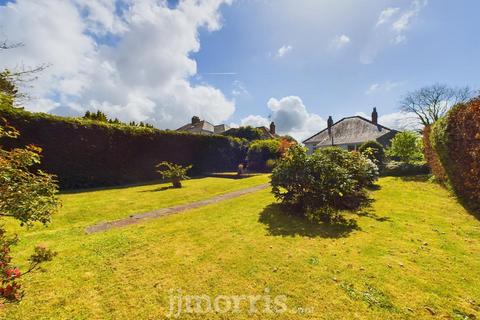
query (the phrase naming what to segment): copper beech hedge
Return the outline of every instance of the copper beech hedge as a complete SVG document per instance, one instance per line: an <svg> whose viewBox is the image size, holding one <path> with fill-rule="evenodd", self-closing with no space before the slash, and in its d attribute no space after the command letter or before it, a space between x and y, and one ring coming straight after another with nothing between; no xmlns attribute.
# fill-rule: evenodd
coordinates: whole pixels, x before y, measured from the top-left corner
<svg viewBox="0 0 480 320"><path fill-rule="evenodd" d="M429 125L424 128L423 133L423 142L424 150L423 150L426 161L436 179L436 181L444 185L446 184L448 180L447 175L443 166L436 151L433 149L431 141L431 131L432 127Z"/></svg>
<svg viewBox="0 0 480 320"><path fill-rule="evenodd" d="M450 185L455 193L464 203L468 208L480 213L480 96L465 104L460 104L451 109L446 116L435 123L432 129L431 138L431 142L433 147L437 153L448 178Z"/></svg>

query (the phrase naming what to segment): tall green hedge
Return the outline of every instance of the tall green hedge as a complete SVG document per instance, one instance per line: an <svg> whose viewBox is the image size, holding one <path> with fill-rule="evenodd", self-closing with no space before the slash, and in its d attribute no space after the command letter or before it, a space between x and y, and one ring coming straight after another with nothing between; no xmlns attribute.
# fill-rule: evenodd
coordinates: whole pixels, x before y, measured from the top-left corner
<svg viewBox="0 0 480 320"><path fill-rule="evenodd" d="M193 164L192 174L217 171L234 170L246 157L246 148L242 140L215 135L198 135L123 125L103 123L75 118L66 118L40 113L33 113L11 108L0 108L0 116L21 132L20 139L0 141L3 146L12 147L30 144L35 144L43 149L41 169L58 176L60 186L64 189L95 187L141 182L159 178L154 168L157 163L164 161L185 165Z"/></svg>
<svg viewBox="0 0 480 320"><path fill-rule="evenodd" d="M453 190L458 197L470 208L480 213L480 97L465 104L460 104L451 109L446 116L436 122L433 127L430 138L433 147L437 153Z"/></svg>

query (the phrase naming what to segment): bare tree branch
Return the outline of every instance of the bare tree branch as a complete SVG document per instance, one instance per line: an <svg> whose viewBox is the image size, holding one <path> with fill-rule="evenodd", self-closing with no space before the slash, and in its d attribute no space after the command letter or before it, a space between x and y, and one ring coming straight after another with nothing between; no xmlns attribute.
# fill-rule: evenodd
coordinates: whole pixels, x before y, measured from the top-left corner
<svg viewBox="0 0 480 320"><path fill-rule="evenodd" d="M450 108L459 103L465 102L472 98L475 94L467 87L453 88L443 84L434 84L409 93L404 97L400 103L400 109L405 112L414 113L417 117L417 121L421 123L424 126L432 124L445 114Z"/></svg>

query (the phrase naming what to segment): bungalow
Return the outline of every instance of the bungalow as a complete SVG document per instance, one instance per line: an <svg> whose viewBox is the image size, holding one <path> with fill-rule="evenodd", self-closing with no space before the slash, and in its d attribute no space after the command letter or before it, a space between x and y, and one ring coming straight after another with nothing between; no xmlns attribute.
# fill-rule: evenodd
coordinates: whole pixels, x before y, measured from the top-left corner
<svg viewBox="0 0 480 320"><path fill-rule="evenodd" d="M310 154L315 150L322 147L333 146L337 146L351 151L355 150L363 143L370 140L377 141L385 147L389 146L392 138L399 132L378 124L378 114L376 108L373 108L372 116L371 120L358 116L346 117L334 123L331 116L328 118L327 127L313 136L303 141Z"/></svg>
<svg viewBox="0 0 480 320"><path fill-rule="evenodd" d="M209 122L204 120L200 120L199 116L193 116L191 122L177 129L176 131L183 131L192 133L203 134L220 134L230 129L228 125L222 124L218 125L214 125Z"/></svg>

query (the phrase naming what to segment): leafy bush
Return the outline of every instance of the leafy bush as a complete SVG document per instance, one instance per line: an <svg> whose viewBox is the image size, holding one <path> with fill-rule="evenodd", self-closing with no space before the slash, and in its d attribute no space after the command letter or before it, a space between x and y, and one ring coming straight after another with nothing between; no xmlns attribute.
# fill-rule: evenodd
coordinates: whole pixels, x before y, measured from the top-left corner
<svg viewBox="0 0 480 320"><path fill-rule="evenodd" d="M281 154L280 151L280 141L275 139L269 139L267 140L258 140L251 143L247 154L248 168L254 171L267 171L267 161L271 159L274 160L279 158Z"/></svg>
<svg viewBox="0 0 480 320"><path fill-rule="evenodd" d="M246 156L247 146L245 140L217 135L202 135L119 124L76 118L67 118L40 113L32 113L12 108L0 107L0 114L12 125L23 133L16 141L5 141L5 146L9 148L31 144L35 144L43 149L43 158L39 168L57 176L60 186L64 189L84 188L135 183L158 179L158 175L152 169L158 162L165 161L184 165L193 164L192 174L220 171L234 171Z"/></svg>
<svg viewBox="0 0 480 320"><path fill-rule="evenodd" d="M382 176L399 176L397 177L405 176L424 175L430 173L430 169L427 164L421 162L413 163L409 163L397 161L391 161L386 163L382 171Z"/></svg>
<svg viewBox="0 0 480 320"><path fill-rule="evenodd" d="M431 125L424 127L423 136L424 156L427 163L431 170L433 175L435 176L435 180L443 185L447 184L448 180L446 173L436 151L433 148L431 142Z"/></svg>
<svg viewBox="0 0 480 320"><path fill-rule="evenodd" d="M403 162L410 163L418 162L423 160L423 151L422 141L420 135L414 132L410 131L404 131L406 132L401 132L395 135L391 142L391 147L387 151L387 155L395 159Z"/></svg>
<svg viewBox="0 0 480 320"><path fill-rule="evenodd" d="M368 158L372 161L379 166L382 166L384 161L385 154L384 149L382 145L376 141L366 141L359 147L358 151L363 155Z"/></svg>
<svg viewBox="0 0 480 320"><path fill-rule="evenodd" d="M457 105L448 112L446 116L435 123L432 129L431 138L431 142L434 149L437 153L453 190L458 197L470 208L475 211L480 212L480 96L465 104L461 104Z"/></svg>
<svg viewBox="0 0 480 320"><path fill-rule="evenodd" d="M183 167L183 166L168 162L164 161L156 165L157 171L162 177L162 178L171 182L174 188L181 188L182 186L181 181L188 179L187 173L192 167L191 165Z"/></svg>
<svg viewBox="0 0 480 320"><path fill-rule="evenodd" d="M60 206L56 194L58 189L54 177L39 170L32 169L33 166L39 163L41 149L34 146L28 146L24 148L17 148L10 150L6 150L0 147L0 218L12 218L19 221L23 225L31 226L35 221L45 224L50 221L51 215ZM55 253L43 247L37 247L34 254L29 258L30 264L28 270L22 273L18 268L12 265L11 247L17 243L17 237L8 237L4 228L0 224L0 308L4 302L14 302L20 300L23 295L18 279L23 275L37 269L39 264L52 259ZM19 134L17 130L1 121L0 126L0 138L17 138Z"/></svg>
<svg viewBox="0 0 480 320"><path fill-rule="evenodd" d="M379 177L375 175L374 164L357 153L351 153L339 148L323 148L318 150L310 156L307 155L305 149L296 145L291 147L284 157L278 161L271 178L272 191L275 197L289 208L313 221L331 221L337 217L340 210L354 210L367 203L368 198L364 187L372 183Z"/></svg>
<svg viewBox="0 0 480 320"><path fill-rule="evenodd" d="M233 128L232 128L228 130L223 133L222 134L226 136L234 137L248 140L249 141L259 140L262 139L263 133L260 129L249 126L243 126L245 127Z"/></svg>
<svg viewBox="0 0 480 320"><path fill-rule="evenodd" d="M272 159L268 159L266 162L266 168L270 173L273 170L276 164L276 160Z"/></svg>

